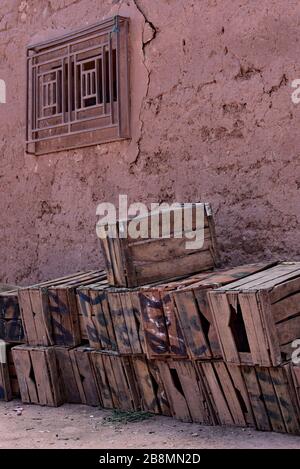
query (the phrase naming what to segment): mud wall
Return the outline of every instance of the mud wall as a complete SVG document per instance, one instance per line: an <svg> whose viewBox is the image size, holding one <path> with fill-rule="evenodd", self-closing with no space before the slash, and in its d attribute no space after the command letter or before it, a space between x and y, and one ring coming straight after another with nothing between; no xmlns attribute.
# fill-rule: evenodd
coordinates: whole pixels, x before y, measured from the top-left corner
<svg viewBox="0 0 300 469"><path fill-rule="evenodd" d="M0 104L0 280L25 284L74 271L103 265L95 232L96 206L101 201L117 202L119 193L129 195L129 201L157 202L162 201L210 201L214 208L218 235L224 261L232 263L268 258L299 258L300 176L300 108L291 101L291 81L300 77L300 6L298 1L259 0L0 0L0 77L7 83L7 104ZM132 140L36 157L25 154L25 45L89 24L118 13L130 17Z"/></svg>

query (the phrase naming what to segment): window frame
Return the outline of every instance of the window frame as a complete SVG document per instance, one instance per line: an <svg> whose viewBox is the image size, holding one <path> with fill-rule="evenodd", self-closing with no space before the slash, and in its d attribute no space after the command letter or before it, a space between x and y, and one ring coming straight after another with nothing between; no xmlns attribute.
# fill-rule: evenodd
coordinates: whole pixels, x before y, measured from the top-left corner
<svg viewBox="0 0 300 469"><path fill-rule="evenodd" d="M116 16L50 40L27 46L27 69L26 126L26 153L39 155L105 143L130 138L129 70L128 34L129 28L129 18Z"/></svg>

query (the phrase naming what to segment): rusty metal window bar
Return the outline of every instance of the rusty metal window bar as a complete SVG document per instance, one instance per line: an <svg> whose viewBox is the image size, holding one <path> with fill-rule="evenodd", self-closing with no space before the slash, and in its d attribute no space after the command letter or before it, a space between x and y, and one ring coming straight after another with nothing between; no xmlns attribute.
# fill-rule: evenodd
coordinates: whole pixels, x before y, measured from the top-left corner
<svg viewBox="0 0 300 469"><path fill-rule="evenodd" d="M26 149L28 153L39 155L60 150L83 147L130 137L129 120L128 23L128 18L118 16L59 38L27 47L27 128Z"/></svg>

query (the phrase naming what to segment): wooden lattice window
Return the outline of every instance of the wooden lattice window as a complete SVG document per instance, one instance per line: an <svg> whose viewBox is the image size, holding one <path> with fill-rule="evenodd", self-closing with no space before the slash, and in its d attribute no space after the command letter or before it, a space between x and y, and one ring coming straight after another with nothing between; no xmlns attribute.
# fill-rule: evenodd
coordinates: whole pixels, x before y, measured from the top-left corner
<svg viewBox="0 0 300 469"><path fill-rule="evenodd" d="M60 150L87 146L130 137L129 124L129 90L128 67L128 19L117 16L100 23L53 40L31 46L27 50L27 152L38 155Z"/></svg>

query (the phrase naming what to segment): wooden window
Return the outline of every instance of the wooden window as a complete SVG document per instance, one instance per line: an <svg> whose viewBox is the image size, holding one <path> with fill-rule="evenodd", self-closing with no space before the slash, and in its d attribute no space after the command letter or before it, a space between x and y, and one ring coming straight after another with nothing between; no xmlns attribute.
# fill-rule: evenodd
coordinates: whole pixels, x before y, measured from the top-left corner
<svg viewBox="0 0 300 469"><path fill-rule="evenodd" d="M60 150L88 146L130 137L129 128L129 90L128 67L128 18L118 16L54 40L27 47L27 137L26 152L38 155Z"/></svg>

